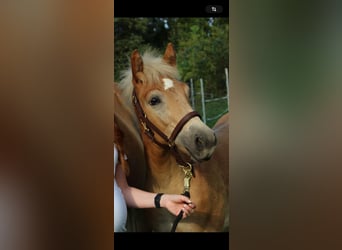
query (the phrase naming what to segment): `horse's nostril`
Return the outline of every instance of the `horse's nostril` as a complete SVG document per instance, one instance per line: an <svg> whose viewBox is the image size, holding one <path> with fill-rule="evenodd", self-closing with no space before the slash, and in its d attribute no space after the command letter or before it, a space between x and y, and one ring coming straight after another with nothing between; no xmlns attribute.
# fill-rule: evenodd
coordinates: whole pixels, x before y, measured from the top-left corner
<svg viewBox="0 0 342 250"><path fill-rule="evenodd" d="M214 133L212 138L210 140L207 138L200 135L196 135L195 138L195 144L197 148L198 151L202 150L207 147L212 147L217 145L217 137L215 133Z"/></svg>
<svg viewBox="0 0 342 250"><path fill-rule="evenodd" d="M202 150L204 146L204 142L202 138L200 136L196 136L195 141L196 146L198 150Z"/></svg>

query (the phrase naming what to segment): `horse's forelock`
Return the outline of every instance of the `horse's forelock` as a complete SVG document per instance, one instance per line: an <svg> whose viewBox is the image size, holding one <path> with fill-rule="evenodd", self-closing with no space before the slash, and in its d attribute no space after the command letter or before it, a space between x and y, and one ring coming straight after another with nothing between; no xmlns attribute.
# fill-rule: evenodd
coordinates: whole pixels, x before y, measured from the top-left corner
<svg viewBox="0 0 342 250"><path fill-rule="evenodd" d="M176 67L170 65L166 63L160 55L157 55L155 51L146 51L142 56L144 67L144 73L147 79L147 84L152 84L159 83L161 77L164 77L178 79L179 77L179 73ZM125 96L127 101L131 103L132 93L133 89L132 76L132 70L130 66L128 69L122 72L121 76L121 80L118 86L122 89L122 94Z"/></svg>

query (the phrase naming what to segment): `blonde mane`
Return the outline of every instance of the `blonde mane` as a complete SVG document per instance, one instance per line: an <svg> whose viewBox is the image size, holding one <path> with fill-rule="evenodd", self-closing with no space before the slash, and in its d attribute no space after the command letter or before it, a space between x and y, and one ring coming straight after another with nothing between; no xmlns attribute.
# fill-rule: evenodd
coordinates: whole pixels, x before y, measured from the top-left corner
<svg viewBox="0 0 342 250"><path fill-rule="evenodd" d="M142 55L144 73L147 79L147 84L157 84L160 82L160 78L163 77L174 79L179 79L179 74L177 68L168 64L167 62L163 60L163 57L159 55L155 50L146 50ZM122 92L122 94L127 103L132 106L132 93L133 89L131 65L129 68L121 73L121 79L118 85Z"/></svg>

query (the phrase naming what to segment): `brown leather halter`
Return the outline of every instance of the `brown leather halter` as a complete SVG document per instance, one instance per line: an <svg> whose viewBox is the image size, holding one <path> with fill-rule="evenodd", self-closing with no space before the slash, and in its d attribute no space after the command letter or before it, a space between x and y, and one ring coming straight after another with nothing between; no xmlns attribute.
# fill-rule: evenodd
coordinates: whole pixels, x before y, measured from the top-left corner
<svg viewBox="0 0 342 250"><path fill-rule="evenodd" d="M140 103L138 99L134 90L133 89L132 99L135 110L138 118L144 129L144 133L150 138L152 142L166 150L170 150L174 156L178 164L185 167L189 167L192 163L188 161L185 161L178 150L176 144L175 146L175 141L177 136L187 122L191 119L196 116L200 117L200 115L197 111L193 111L185 115L178 123L169 137L164 133L149 120ZM164 144L155 139L155 132L167 143Z"/></svg>

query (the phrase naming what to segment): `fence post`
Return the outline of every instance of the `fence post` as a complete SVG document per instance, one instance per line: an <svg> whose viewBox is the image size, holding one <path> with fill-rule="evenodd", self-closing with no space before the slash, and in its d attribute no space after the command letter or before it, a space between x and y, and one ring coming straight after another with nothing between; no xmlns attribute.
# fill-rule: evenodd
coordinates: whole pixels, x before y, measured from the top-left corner
<svg viewBox="0 0 342 250"><path fill-rule="evenodd" d="M228 106L228 112L229 110L229 100L230 102L229 97L229 85L228 72L228 68L225 68L226 81L227 95L227 106L228 104L227 108Z"/></svg>
<svg viewBox="0 0 342 250"><path fill-rule="evenodd" d="M204 123L206 124L206 116L205 103L204 88L203 84L203 80L204 79L200 78L201 95L202 107L202 116L203 116L202 118Z"/></svg>
<svg viewBox="0 0 342 250"><path fill-rule="evenodd" d="M193 109L195 109L195 103L194 88L193 80L191 77L190 81L190 85L191 97L191 101Z"/></svg>

